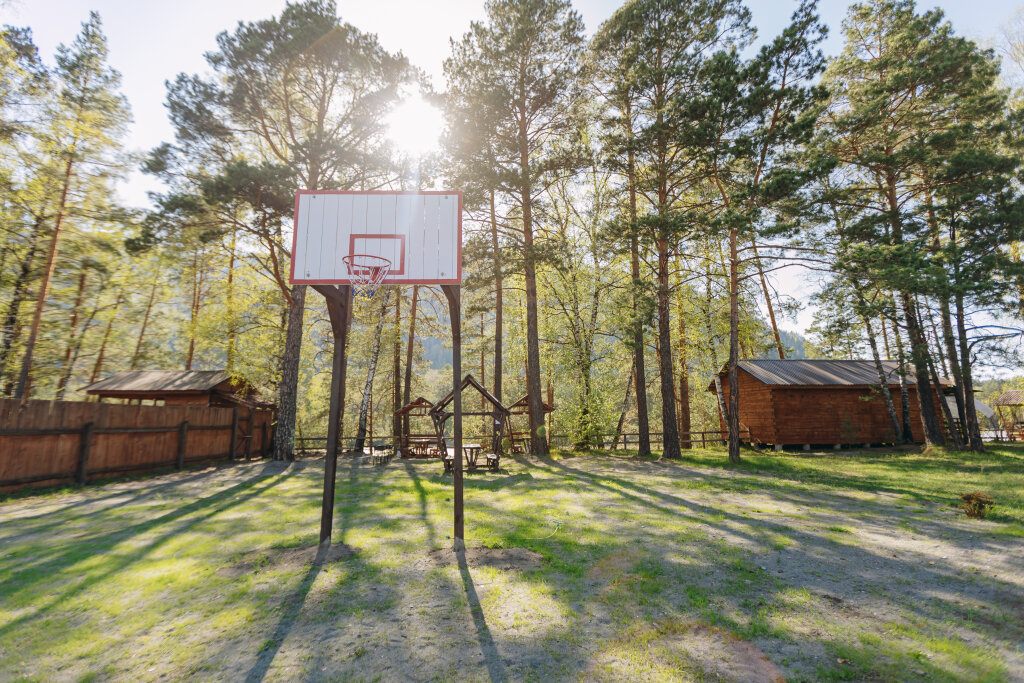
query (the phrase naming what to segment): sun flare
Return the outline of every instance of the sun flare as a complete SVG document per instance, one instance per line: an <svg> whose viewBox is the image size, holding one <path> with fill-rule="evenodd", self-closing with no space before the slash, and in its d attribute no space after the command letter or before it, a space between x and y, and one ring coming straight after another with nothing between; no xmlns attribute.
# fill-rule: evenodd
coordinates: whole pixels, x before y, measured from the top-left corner
<svg viewBox="0 0 1024 683"><path fill-rule="evenodd" d="M401 154L416 157L421 157L437 149L444 124L441 111L419 94L415 94L402 101L390 114L387 119L388 136Z"/></svg>

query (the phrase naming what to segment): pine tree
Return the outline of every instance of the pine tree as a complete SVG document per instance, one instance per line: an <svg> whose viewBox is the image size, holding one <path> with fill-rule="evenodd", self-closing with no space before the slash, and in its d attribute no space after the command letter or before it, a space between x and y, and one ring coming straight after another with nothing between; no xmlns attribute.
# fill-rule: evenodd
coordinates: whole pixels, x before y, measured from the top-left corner
<svg viewBox="0 0 1024 683"><path fill-rule="evenodd" d="M15 392L17 398L28 398L30 390L30 377L40 325L57 263L60 241L66 220L73 219L74 201L73 191L84 182L83 177L94 170L97 164L115 166L110 156L118 150L129 116L128 103L118 91L121 76L106 64L108 50L98 13L93 12L70 47L59 46L54 78L58 91L49 108L50 131L43 147L48 154L61 160L62 171L56 193L54 215L47 254Z"/></svg>
<svg viewBox="0 0 1024 683"><path fill-rule="evenodd" d="M473 22L470 32L453 47L453 55L446 61L445 70L455 101L456 121L480 119L464 131L468 139L452 141L452 151L479 169L481 160L489 160L490 169L483 168L482 187L499 188L520 226L522 265L526 294L526 345L531 451L535 454L548 453L544 425L538 319L537 268L542 253L537 240L540 204L546 184L557 175L572 170L581 163L574 135L578 131L577 116L582 96L580 70L583 47L583 24L567 0L488 0L486 24ZM453 133L463 134L456 122Z"/></svg>

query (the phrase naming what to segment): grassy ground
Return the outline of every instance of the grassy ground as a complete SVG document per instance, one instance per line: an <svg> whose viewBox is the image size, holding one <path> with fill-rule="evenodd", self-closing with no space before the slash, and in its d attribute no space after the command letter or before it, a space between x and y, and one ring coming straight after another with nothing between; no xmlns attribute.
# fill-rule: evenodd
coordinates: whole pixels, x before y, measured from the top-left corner
<svg viewBox="0 0 1024 683"><path fill-rule="evenodd" d="M256 463L16 498L0 505L0 680L142 680L198 678L265 680L624 680L855 680L1024 680L1024 449L1004 447L979 457L936 452L749 455L740 467L727 467L722 451L695 451L681 462L642 461L622 455L558 453L553 459L509 459L502 474L470 474L465 485L468 545L496 549L469 562L447 563L433 551L450 545L450 482L436 462L393 462L381 468L346 460L339 469L333 561L311 564L318 523L322 462ZM986 521L968 520L955 508L959 494L977 490L993 495L998 506Z"/></svg>

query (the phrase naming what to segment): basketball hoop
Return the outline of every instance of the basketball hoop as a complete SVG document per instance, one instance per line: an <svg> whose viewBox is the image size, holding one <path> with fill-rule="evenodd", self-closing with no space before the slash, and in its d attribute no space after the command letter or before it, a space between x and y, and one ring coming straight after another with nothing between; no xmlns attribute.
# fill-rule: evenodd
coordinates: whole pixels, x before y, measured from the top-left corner
<svg viewBox="0 0 1024 683"><path fill-rule="evenodd" d="M392 264L391 260L382 257L365 254L352 254L342 258L352 282L354 295L372 298L379 287L388 276Z"/></svg>

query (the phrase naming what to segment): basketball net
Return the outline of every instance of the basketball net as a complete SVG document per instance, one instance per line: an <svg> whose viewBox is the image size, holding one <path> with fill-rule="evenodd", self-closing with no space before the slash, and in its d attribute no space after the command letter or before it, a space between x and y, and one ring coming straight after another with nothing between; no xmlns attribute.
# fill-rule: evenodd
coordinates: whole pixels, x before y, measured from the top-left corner
<svg viewBox="0 0 1024 683"><path fill-rule="evenodd" d="M368 298L372 298L382 283L387 277L390 271L392 263L389 259L372 255L360 254L347 255L342 259L346 267L353 286L353 295Z"/></svg>

